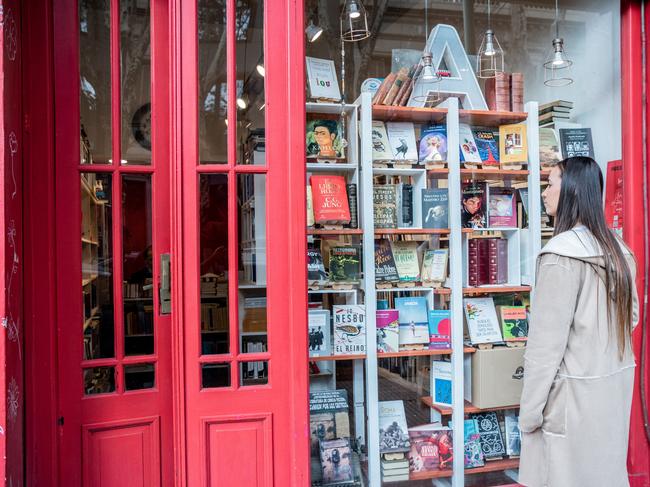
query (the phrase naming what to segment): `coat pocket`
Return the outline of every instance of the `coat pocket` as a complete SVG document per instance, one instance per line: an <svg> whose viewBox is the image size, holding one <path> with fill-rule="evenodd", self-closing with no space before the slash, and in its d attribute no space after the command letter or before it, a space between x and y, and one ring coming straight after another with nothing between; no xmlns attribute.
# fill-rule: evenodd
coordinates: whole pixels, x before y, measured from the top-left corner
<svg viewBox="0 0 650 487"><path fill-rule="evenodd" d="M550 390L546 405L543 412L543 417L542 430L547 433L558 435L566 435L567 392L568 384L566 378L560 377L555 380Z"/></svg>

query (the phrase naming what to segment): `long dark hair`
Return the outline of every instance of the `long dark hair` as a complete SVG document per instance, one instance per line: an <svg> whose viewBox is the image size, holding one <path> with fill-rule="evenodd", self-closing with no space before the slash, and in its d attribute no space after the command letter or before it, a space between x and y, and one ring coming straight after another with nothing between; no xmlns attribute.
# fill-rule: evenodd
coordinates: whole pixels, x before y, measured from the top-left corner
<svg viewBox="0 0 650 487"><path fill-rule="evenodd" d="M629 267L618 240L606 225L602 203L603 183L602 173L596 161L588 157L571 157L557 163L562 173L560 194L555 222L554 235L570 230L578 224L584 225L591 233L601 248L604 262L604 283L607 294L612 299L607 299L607 309L609 320L609 326L615 326L618 342L619 356L623 357L632 329L632 290L634 285ZM611 319L615 310L616 323Z"/></svg>

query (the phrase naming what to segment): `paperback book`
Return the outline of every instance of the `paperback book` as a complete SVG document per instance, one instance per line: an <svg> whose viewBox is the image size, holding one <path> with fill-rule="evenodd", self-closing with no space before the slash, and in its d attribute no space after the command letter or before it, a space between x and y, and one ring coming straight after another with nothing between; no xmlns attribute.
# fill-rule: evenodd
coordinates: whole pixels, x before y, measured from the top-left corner
<svg viewBox="0 0 650 487"><path fill-rule="evenodd" d="M577 156L582 156L594 158L595 157L593 147L591 128L568 128L566 129L559 129L560 139L563 157L565 158Z"/></svg>
<svg viewBox="0 0 650 487"><path fill-rule="evenodd" d="M487 228L487 223L486 205L487 201L487 183L463 183L462 188L461 223L464 228Z"/></svg>
<svg viewBox="0 0 650 487"><path fill-rule="evenodd" d="M398 197L397 186L393 184L386 184L382 185L373 185L373 213L374 227L380 229L390 229L397 228L398 219L397 214Z"/></svg>
<svg viewBox="0 0 650 487"><path fill-rule="evenodd" d="M425 251L422 261L421 274L421 279L423 283L429 283L438 284L443 283L446 279L447 275L448 249L444 248L445 249L429 249Z"/></svg>
<svg viewBox="0 0 650 487"><path fill-rule="evenodd" d="M306 126L306 138L307 158L326 159L341 159L345 158L345 153L343 141L342 125L339 119L321 119L317 120L308 120Z"/></svg>
<svg viewBox="0 0 650 487"><path fill-rule="evenodd" d="M461 161L467 165L478 164L482 162L471 127L467 124L460 123L459 128L459 133Z"/></svg>
<svg viewBox="0 0 650 487"><path fill-rule="evenodd" d="M306 189L307 199L307 227L313 227L315 223L314 217L313 204L313 199L311 186L307 185Z"/></svg>
<svg viewBox="0 0 650 487"><path fill-rule="evenodd" d="M311 452L315 455L318 451L318 446L320 442L337 438L350 437L349 411L347 391L343 389L337 390L327 390L315 392L310 392L309 397Z"/></svg>
<svg viewBox="0 0 650 487"><path fill-rule="evenodd" d="M391 247L397 270L400 282L414 282L420 280L420 269L418 253L417 249L418 243L414 241L391 241Z"/></svg>
<svg viewBox="0 0 650 487"><path fill-rule="evenodd" d="M373 121L372 126L373 160L374 161L389 161L393 159L393 155L385 125L383 121Z"/></svg>
<svg viewBox="0 0 650 487"><path fill-rule="evenodd" d="M388 453L403 452L409 452L410 445L407 425L403 401L399 400L393 401L379 401L379 431L380 453L384 454Z"/></svg>
<svg viewBox="0 0 650 487"><path fill-rule="evenodd" d="M504 414L505 423L506 445L506 452L509 457L516 457L520 456L521 450L521 436L518 422L518 418L513 411L509 411Z"/></svg>
<svg viewBox="0 0 650 487"><path fill-rule="evenodd" d="M360 278L360 247L357 245L351 245L347 246L336 246L330 248L329 260L330 280L334 282L357 282Z"/></svg>
<svg viewBox="0 0 650 487"><path fill-rule="evenodd" d="M499 127L500 157L501 166L507 163L526 163L528 159L527 152L526 126L523 124L512 124L508 125L503 125Z"/></svg>
<svg viewBox="0 0 650 487"><path fill-rule="evenodd" d="M446 229L449 228L448 219L448 189L424 188L421 190L422 204L422 228Z"/></svg>
<svg viewBox="0 0 650 487"><path fill-rule="evenodd" d="M511 341L526 341L528 334L528 320L525 306L497 306L497 312L500 319L503 338L506 342Z"/></svg>
<svg viewBox="0 0 650 487"><path fill-rule="evenodd" d="M399 312L395 309L377 309L376 314L377 342L377 349L378 353L393 353L399 351Z"/></svg>
<svg viewBox="0 0 650 487"><path fill-rule="evenodd" d="M426 298L422 296L415 296L411 297L401 297L395 298L395 306L399 313L399 345L428 345L429 341L428 316L428 303Z"/></svg>
<svg viewBox="0 0 650 487"><path fill-rule="evenodd" d="M451 314L450 310L428 310L429 342L429 349L447 349L451 348Z"/></svg>
<svg viewBox="0 0 650 487"><path fill-rule="evenodd" d="M308 330L309 352L310 357L331 356L330 314L329 310L308 310Z"/></svg>
<svg viewBox="0 0 650 487"><path fill-rule="evenodd" d="M366 336L365 307L362 305L333 305L332 313L333 317L334 341L334 355L357 355L366 353Z"/></svg>
<svg viewBox="0 0 650 487"><path fill-rule="evenodd" d="M474 129L473 132L474 137L481 161L484 168L492 166L497 167L499 166L499 152L498 135L496 138L493 131L485 129Z"/></svg>
<svg viewBox="0 0 650 487"><path fill-rule="evenodd" d="M447 138L445 125L432 125L422 128L420 136L419 155L419 162L426 164L439 164L443 165L447 160Z"/></svg>
<svg viewBox="0 0 650 487"><path fill-rule="evenodd" d="M517 227L517 222L516 205L515 190L511 188L499 187L488 187L489 194L488 197L488 219L490 228L497 227Z"/></svg>
<svg viewBox="0 0 650 487"><path fill-rule="evenodd" d="M390 241L386 239L382 239L378 240L375 240L375 278L376 282L391 282L398 281L399 277L392 251Z"/></svg>
<svg viewBox="0 0 650 487"><path fill-rule="evenodd" d="M410 444L409 457L409 470L412 472L429 472L451 468L453 460L453 444L451 431L449 427L443 426L438 423L433 423L410 428L408 431Z"/></svg>
<svg viewBox="0 0 650 487"><path fill-rule="evenodd" d="M390 146L393 154L393 160L396 162L418 162L418 152L415 137L415 130L413 122L387 122L386 125Z"/></svg>
<svg viewBox="0 0 650 487"><path fill-rule="evenodd" d="M312 247L307 248L308 266L307 265L308 274L308 280L311 284L311 282L315 282L319 283L324 282L328 279L327 278L320 249Z"/></svg>
<svg viewBox="0 0 650 487"><path fill-rule="evenodd" d="M433 360L431 370L433 387L432 392L432 399L434 403L444 406L452 406L452 366L451 362L445 361Z"/></svg>
<svg viewBox="0 0 650 487"><path fill-rule="evenodd" d="M493 299L491 298L464 298L464 309L471 342L473 344L497 343L503 341Z"/></svg>
<svg viewBox="0 0 650 487"><path fill-rule="evenodd" d="M329 175L311 175L310 180L312 191L314 221L318 224L341 223L350 223L350 212L347 192L346 181L343 176Z"/></svg>
<svg viewBox="0 0 650 487"><path fill-rule="evenodd" d="M469 417L477 421L481 447L485 460L490 460L501 459L506 453L502 435L497 416L495 412L487 412L485 413L473 414Z"/></svg>
<svg viewBox="0 0 650 487"><path fill-rule="evenodd" d="M539 147L540 167L551 167L562 159L559 142L555 130L556 129L540 127L539 130Z"/></svg>
<svg viewBox="0 0 650 487"><path fill-rule="evenodd" d="M485 460L481 445L478 423L476 419L466 419L464 422L464 464L465 468L473 468L485 466Z"/></svg>
<svg viewBox="0 0 650 487"><path fill-rule="evenodd" d="M332 440L325 440L320 443L320 453L322 472L322 481L324 485L333 484L340 485L338 484L354 483L354 475L352 467L350 442L348 438L341 438Z"/></svg>

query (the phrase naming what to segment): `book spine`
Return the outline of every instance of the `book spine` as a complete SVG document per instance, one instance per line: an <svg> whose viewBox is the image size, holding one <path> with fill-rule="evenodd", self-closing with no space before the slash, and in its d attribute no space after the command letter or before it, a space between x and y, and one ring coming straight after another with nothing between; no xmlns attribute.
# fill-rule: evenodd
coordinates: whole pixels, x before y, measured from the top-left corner
<svg viewBox="0 0 650 487"><path fill-rule="evenodd" d="M385 77L377 90L374 94L372 98L372 104L377 104L380 97L383 92L383 96L385 96L385 88L388 82L389 82L390 74Z"/></svg>
<svg viewBox="0 0 650 487"><path fill-rule="evenodd" d="M357 199L357 184L351 183L347 185L347 190L348 202L350 213L350 222L349 226L354 229L358 228L358 222Z"/></svg>
<svg viewBox="0 0 650 487"><path fill-rule="evenodd" d="M478 275L477 279L478 283L478 287L489 283L489 247L491 239L487 238L483 238L478 240Z"/></svg>
<svg viewBox="0 0 650 487"><path fill-rule="evenodd" d="M523 73L512 73L511 80L512 112L524 112L524 77Z"/></svg>
<svg viewBox="0 0 650 487"><path fill-rule="evenodd" d="M495 78L495 110L500 111L510 111L510 89L509 74L504 72L497 72Z"/></svg>
<svg viewBox="0 0 650 487"><path fill-rule="evenodd" d="M387 94L395 81L396 75L395 73L391 73L385 78L385 83L380 88L377 93L377 99L372 102L379 105L384 104L383 102Z"/></svg>
<svg viewBox="0 0 650 487"><path fill-rule="evenodd" d="M492 111L496 110L496 91L495 78L487 78L485 84L485 94L486 102L488 106L488 109Z"/></svg>
<svg viewBox="0 0 650 487"><path fill-rule="evenodd" d="M402 222L404 226L413 226L413 186L410 184L403 184L402 187Z"/></svg>
<svg viewBox="0 0 650 487"><path fill-rule="evenodd" d="M401 68L398 72L395 78L394 82L383 101L383 105L392 105L392 104L400 89L404 83L408 78L408 68Z"/></svg>
<svg viewBox="0 0 650 487"><path fill-rule="evenodd" d="M414 71L415 73L416 66L412 66L408 73L407 77L402 84L396 96L392 103L392 106L399 106L402 99L409 86L413 79Z"/></svg>
<svg viewBox="0 0 650 487"><path fill-rule="evenodd" d="M497 279L499 284L504 284L508 282L508 254L507 239L497 239L497 263L498 275Z"/></svg>
<svg viewBox="0 0 650 487"><path fill-rule="evenodd" d="M478 286L478 239L470 239L468 242L468 285L472 287Z"/></svg>

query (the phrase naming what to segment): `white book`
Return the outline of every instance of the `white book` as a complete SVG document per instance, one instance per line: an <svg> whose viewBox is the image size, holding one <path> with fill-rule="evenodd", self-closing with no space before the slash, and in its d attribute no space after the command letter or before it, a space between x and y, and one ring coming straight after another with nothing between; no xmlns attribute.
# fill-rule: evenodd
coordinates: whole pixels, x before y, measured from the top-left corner
<svg viewBox="0 0 650 487"><path fill-rule="evenodd" d="M309 356L314 357L327 356L331 355L330 315L329 310L309 310L308 315L308 336Z"/></svg>
<svg viewBox="0 0 650 487"><path fill-rule="evenodd" d="M341 100L341 95L337 78L335 66L332 60L314 58L312 57L306 57L306 65L309 89L311 97L315 99L323 99L337 101Z"/></svg>
<svg viewBox="0 0 650 487"><path fill-rule="evenodd" d="M432 399L434 403L446 406L452 406L452 366L451 362L434 360L432 364L431 372L433 381Z"/></svg>
<svg viewBox="0 0 650 487"><path fill-rule="evenodd" d="M482 162L471 128L468 124L461 123L459 126L459 134L460 148L465 162L470 163L477 163L481 164Z"/></svg>
<svg viewBox="0 0 650 487"><path fill-rule="evenodd" d="M334 305L332 310L333 316L334 340L334 355L343 355L366 354L366 337L365 306L361 305Z"/></svg>
<svg viewBox="0 0 650 487"><path fill-rule="evenodd" d="M415 137L415 128L413 122L387 122L386 125L389 141L392 151L392 158L396 163L400 161L418 163L418 149Z"/></svg>
<svg viewBox="0 0 650 487"><path fill-rule="evenodd" d="M397 400L393 401L379 401L379 434L380 450L381 454L395 452L408 452L410 447L404 404L402 400Z"/></svg>
<svg viewBox="0 0 650 487"><path fill-rule="evenodd" d="M466 298L464 301L464 310L470 336L471 344L477 344L494 343L503 341L499 321L497 317L495 306L492 298Z"/></svg>
<svg viewBox="0 0 650 487"><path fill-rule="evenodd" d="M372 133L373 155L373 161L389 161L393 159L393 154L384 122L382 121L372 121Z"/></svg>
<svg viewBox="0 0 650 487"><path fill-rule="evenodd" d="M436 282L443 283L447 276L448 249L430 249L425 251L424 256L422 261L421 278L423 282Z"/></svg>

